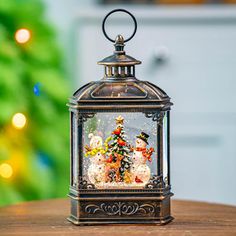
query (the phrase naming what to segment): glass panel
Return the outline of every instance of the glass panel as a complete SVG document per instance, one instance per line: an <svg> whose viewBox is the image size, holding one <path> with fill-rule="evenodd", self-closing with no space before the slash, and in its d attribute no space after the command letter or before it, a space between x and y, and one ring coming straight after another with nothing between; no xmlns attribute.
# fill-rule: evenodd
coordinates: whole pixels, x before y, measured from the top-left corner
<svg viewBox="0 0 236 236"><path fill-rule="evenodd" d="M166 112L163 119L163 178L164 182L168 184L168 117Z"/></svg>
<svg viewBox="0 0 236 236"><path fill-rule="evenodd" d="M73 124L74 116L72 112L70 114L70 126L71 130L70 137L71 146L70 151L70 185L73 186L74 184L73 175L74 177L74 169L73 171L74 163L73 165L74 161L74 142L73 142L75 134L74 127L74 122Z"/></svg>
<svg viewBox="0 0 236 236"><path fill-rule="evenodd" d="M78 171L79 173L78 166L78 150L77 146L78 142L78 132L77 121L74 117L75 115L76 114L72 113L73 114L71 123L72 125L72 138L73 136L72 142L74 143L70 144L73 146L71 147L72 153L72 160L73 166L72 164L73 169L70 171L72 171L71 176L72 174L72 186L75 186L78 182Z"/></svg>
<svg viewBox="0 0 236 236"><path fill-rule="evenodd" d="M133 98L145 98L147 95L146 91L142 88L137 85L138 84L130 83L105 83L98 87L91 95L92 97L97 98L128 98L126 97Z"/></svg>
<svg viewBox="0 0 236 236"><path fill-rule="evenodd" d="M143 188L149 182L151 177L157 174L157 122L153 122L151 118L147 118L144 113L97 113L93 118L89 119L84 123L83 138L84 147L83 158L83 176L88 182L94 184L96 188L114 189L129 188Z"/></svg>

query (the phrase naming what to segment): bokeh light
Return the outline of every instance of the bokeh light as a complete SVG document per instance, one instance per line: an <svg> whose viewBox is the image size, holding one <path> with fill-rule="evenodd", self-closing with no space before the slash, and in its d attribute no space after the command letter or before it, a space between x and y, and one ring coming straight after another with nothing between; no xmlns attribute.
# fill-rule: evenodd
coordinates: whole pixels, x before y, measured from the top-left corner
<svg viewBox="0 0 236 236"><path fill-rule="evenodd" d="M15 39L18 43L23 44L29 41L31 36L30 31L28 29L22 28L23 29L18 29L15 34Z"/></svg>
<svg viewBox="0 0 236 236"><path fill-rule="evenodd" d="M41 86L42 85L38 82L34 85L33 90L33 91L36 96L40 96L41 92L40 88Z"/></svg>
<svg viewBox="0 0 236 236"><path fill-rule="evenodd" d="M20 129L24 128L24 125L25 127L27 121L25 115L21 113L17 113L13 116L12 120L12 124L15 128Z"/></svg>
<svg viewBox="0 0 236 236"><path fill-rule="evenodd" d="M8 163L4 163L0 165L0 176L2 176L4 178L9 178L11 177L13 173L13 169L12 169L11 165L7 164Z"/></svg>

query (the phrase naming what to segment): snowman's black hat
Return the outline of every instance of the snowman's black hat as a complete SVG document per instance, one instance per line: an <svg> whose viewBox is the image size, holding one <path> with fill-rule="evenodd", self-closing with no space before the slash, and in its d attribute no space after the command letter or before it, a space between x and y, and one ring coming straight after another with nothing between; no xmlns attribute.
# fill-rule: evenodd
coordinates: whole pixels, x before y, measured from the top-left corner
<svg viewBox="0 0 236 236"><path fill-rule="evenodd" d="M141 139L148 144L148 141L149 135L144 132L141 132L141 134L137 136L136 137L140 139Z"/></svg>

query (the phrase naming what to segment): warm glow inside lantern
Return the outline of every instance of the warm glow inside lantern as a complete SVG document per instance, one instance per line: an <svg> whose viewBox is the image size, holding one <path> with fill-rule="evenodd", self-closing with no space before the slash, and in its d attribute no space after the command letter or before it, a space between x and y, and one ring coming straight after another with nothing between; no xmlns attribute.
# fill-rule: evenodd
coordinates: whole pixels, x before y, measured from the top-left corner
<svg viewBox="0 0 236 236"><path fill-rule="evenodd" d="M117 223L147 223L164 224L169 222L173 219L170 214L170 198L173 194L170 191L169 131L170 108L172 104L170 99L164 91L152 83L139 80L135 77L135 65L142 63L127 55L124 50L124 43L130 39L124 41L122 36L118 35L115 41L115 50L113 55L106 58L98 63L106 68L103 80L89 83L77 90L73 95L69 103L71 115L71 178L70 185L71 213L69 220L75 224L79 225ZM106 18L115 11L111 11L105 18L103 24L103 30ZM132 16L136 25L135 19L129 12L122 10Z"/></svg>

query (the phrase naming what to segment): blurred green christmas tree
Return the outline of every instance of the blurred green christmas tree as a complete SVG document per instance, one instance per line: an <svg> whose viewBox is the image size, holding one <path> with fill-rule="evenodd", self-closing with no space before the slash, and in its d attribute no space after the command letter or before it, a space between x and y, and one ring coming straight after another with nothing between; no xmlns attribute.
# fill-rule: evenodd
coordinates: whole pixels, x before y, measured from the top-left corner
<svg viewBox="0 0 236 236"><path fill-rule="evenodd" d="M69 95L69 89L68 82L65 78L65 71L62 62L62 57L57 45L54 31L45 21L43 13L44 9L42 3L38 0L9 0L5 1L0 1L0 205L4 205L26 200L38 199L65 196L67 192L69 177L69 123L67 110L65 104Z"/></svg>

